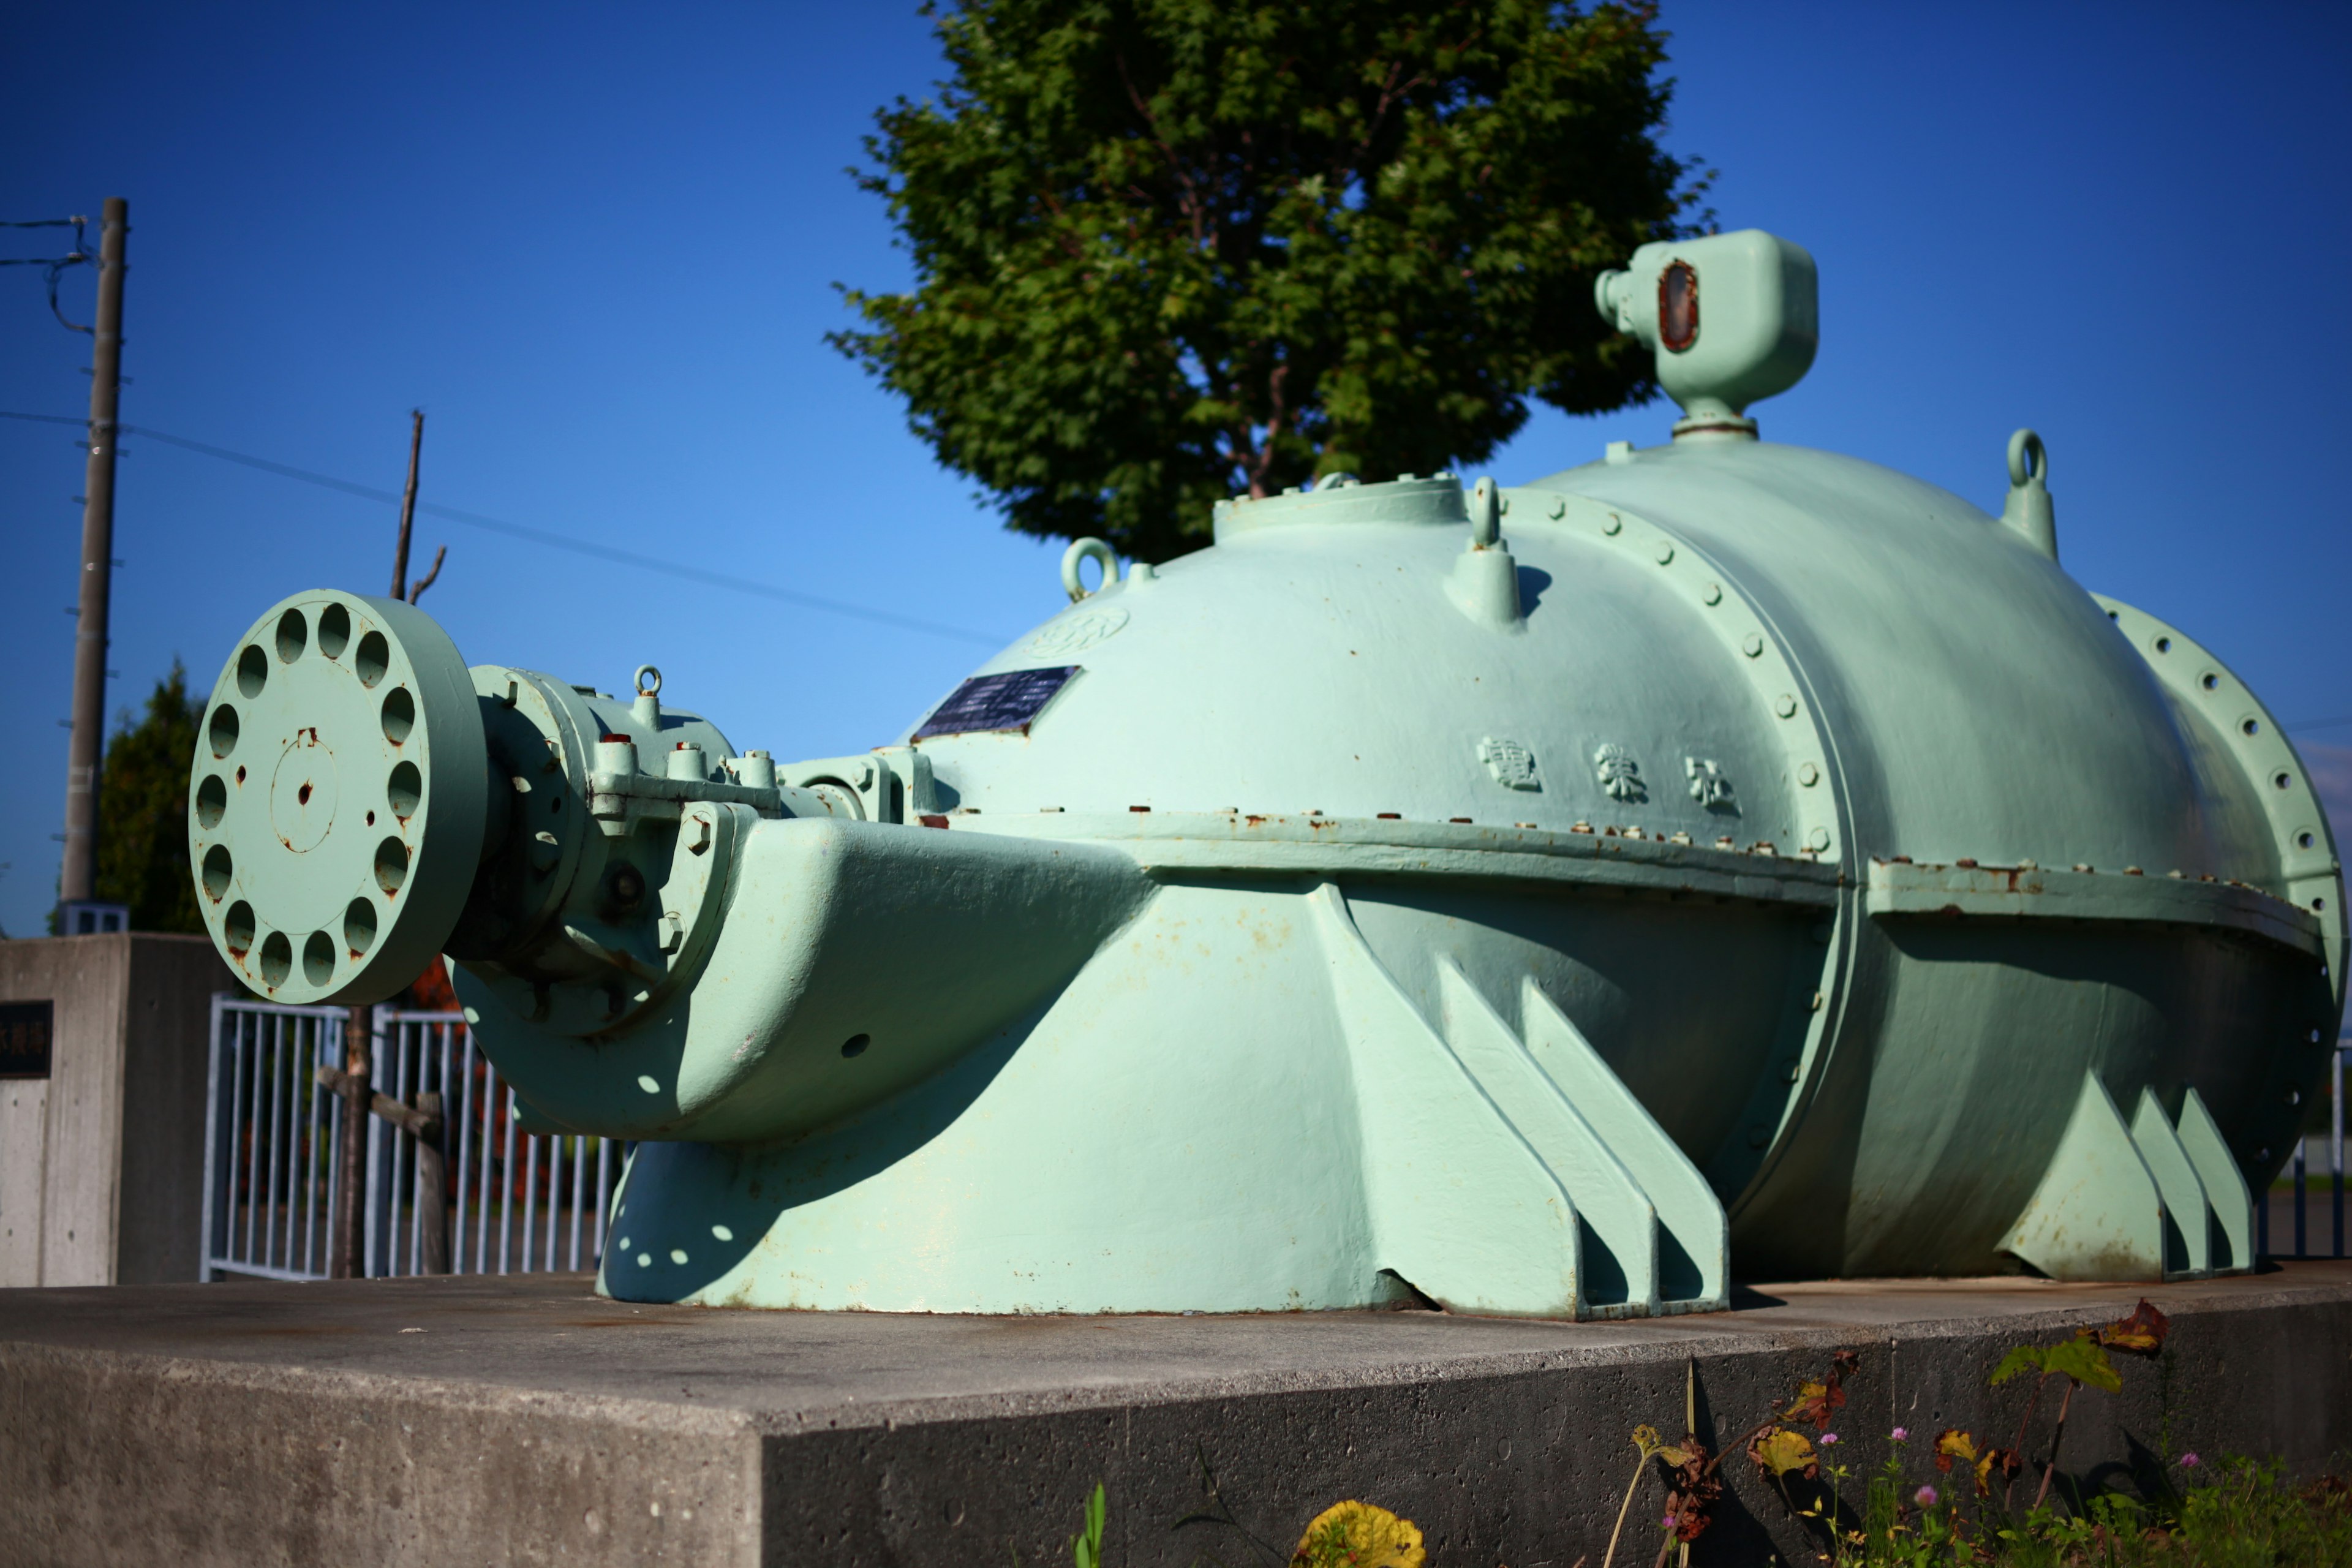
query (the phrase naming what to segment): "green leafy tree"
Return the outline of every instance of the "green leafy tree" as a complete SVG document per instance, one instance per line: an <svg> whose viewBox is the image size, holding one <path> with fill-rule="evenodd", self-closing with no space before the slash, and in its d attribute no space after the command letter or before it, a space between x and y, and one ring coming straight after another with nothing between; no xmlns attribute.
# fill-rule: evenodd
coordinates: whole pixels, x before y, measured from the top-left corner
<svg viewBox="0 0 2352 1568"><path fill-rule="evenodd" d="M204 704L188 693L184 668L176 659L168 676L158 680L138 721L123 712L104 752L100 780L95 889L98 899L128 905L131 928L138 931L203 932L189 858L188 795Z"/></svg>
<svg viewBox="0 0 2352 1568"><path fill-rule="evenodd" d="M1654 391L1647 352L1607 328L1591 302L1593 279L1644 242L1678 234L1706 183L1656 143L1671 96L1654 5L1559 5L1538 0L968 0L935 23L952 75L933 100L884 108L859 181L887 201L918 279L908 293L844 292L865 327L829 339L907 400L912 426L946 465L992 490L1010 527L1043 536L1103 535L1131 555L1159 560L1207 543L1211 503L1235 492L1261 496L1339 470L1371 480L1479 461L1522 426L1532 396L1577 414L1615 409Z"/></svg>

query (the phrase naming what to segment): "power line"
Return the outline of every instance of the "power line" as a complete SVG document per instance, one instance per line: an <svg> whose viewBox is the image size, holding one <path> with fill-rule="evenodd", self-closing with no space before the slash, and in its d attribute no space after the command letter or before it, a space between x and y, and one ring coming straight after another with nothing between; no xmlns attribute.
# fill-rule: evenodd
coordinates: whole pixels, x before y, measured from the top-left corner
<svg viewBox="0 0 2352 1568"><path fill-rule="evenodd" d="M1000 647L1008 637L792 590L738 576L710 571L420 500L416 510L461 524L601 560L799 606L925 634ZM122 425L121 431L269 473L364 499L397 505L402 498L396 493L146 427ZM0 417L73 426L87 422L70 417L0 410Z"/></svg>
<svg viewBox="0 0 2352 1568"><path fill-rule="evenodd" d="M73 249L66 257L0 258L0 266L16 265L44 266L48 303L58 321L70 330L94 335L94 328L76 324L63 315L58 298L59 278L68 268L90 262L93 258L88 248L85 231L88 218L82 215L64 218L43 220L0 220L0 227L17 228L72 227L76 233Z"/></svg>

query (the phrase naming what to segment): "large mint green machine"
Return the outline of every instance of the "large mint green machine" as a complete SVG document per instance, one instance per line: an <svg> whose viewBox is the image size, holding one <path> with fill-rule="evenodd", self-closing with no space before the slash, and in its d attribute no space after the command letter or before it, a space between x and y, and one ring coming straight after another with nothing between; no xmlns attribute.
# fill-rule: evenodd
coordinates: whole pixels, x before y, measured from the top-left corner
<svg viewBox="0 0 2352 1568"><path fill-rule="evenodd" d="M2018 434L2002 516L1859 459L1759 442L1745 408L1802 375L1816 342L1813 262L1801 248L1755 231L1647 247L1599 285L1602 311L1649 344L1685 415L1672 441L1510 489L1435 474L1222 505L1214 547L1153 570L1082 541L1063 563L1071 605L994 657L890 746L784 765L664 702L653 670L619 698L524 668L466 666L445 633L406 605L322 590L273 606L236 647L213 692L192 789L192 854L215 940L255 988L289 1003L381 998L445 952L479 1040L518 1092L527 1126L643 1139L617 1202L603 1289L625 1300L929 1311L1267 1310L1432 1300L1461 1311L1558 1317L1634 1316L1722 1305L1729 1278L2040 1270L2061 1278L2158 1279L2251 1266L2250 1195L2284 1158L2342 1012L2343 891L2326 817L2273 718L2218 658L2155 616L2085 591L2061 571L2042 443Z"/></svg>

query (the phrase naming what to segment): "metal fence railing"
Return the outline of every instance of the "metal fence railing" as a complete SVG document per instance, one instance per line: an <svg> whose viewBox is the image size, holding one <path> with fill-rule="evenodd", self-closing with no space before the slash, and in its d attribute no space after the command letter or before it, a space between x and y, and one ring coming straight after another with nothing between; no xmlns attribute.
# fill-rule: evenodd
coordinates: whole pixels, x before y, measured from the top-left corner
<svg viewBox="0 0 2352 1568"><path fill-rule="evenodd" d="M428 1177L438 1164L449 1271L481 1274L598 1268L614 1193L631 1146L605 1139L523 1133L516 1124L512 1092L477 1047L460 1013L374 1010L373 1089L410 1106L427 1091L443 1097L440 1161L423 1159L416 1139L378 1116L368 1117L362 1243L370 1277L421 1273L427 1259ZM317 1068L342 1066L346 1009L282 1005L222 994L214 998L203 1209L202 1279L241 1275L289 1279L325 1279L341 1163L341 1100L317 1083ZM2345 1078L2352 1058L2352 1036L2331 1053L2329 1131L2297 1138L2285 1178L2257 1199L2257 1254L2281 1258L2346 1257ZM2326 1247L2315 1250L2314 1197L2325 1199ZM2292 1250L2273 1246L2274 1227L2292 1235ZM2321 1192L2313 1193L2314 1164L2324 1165Z"/></svg>
<svg viewBox="0 0 2352 1568"><path fill-rule="evenodd" d="M598 1138L524 1133L516 1124L513 1094L477 1047L460 1014L373 1009L373 1090L413 1108L425 1093L441 1097L440 1134L432 1148L381 1115L366 1118L362 1252L369 1277L425 1273L444 1249L449 1272L496 1273L597 1268L612 1197L629 1148ZM341 1162L341 1100L319 1083L319 1068L343 1066L347 1009L280 1005L224 994L214 997L201 1245L202 1279L238 1275L289 1279L326 1278Z"/></svg>
<svg viewBox="0 0 2352 1568"><path fill-rule="evenodd" d="M2324 1134L2298 1134L2284 1180L2257 1199L2257 1253L2263 1256L2297 1258L2346 1257L2345 1152L2345 1082L2347 1062L2352 1062L2352 1035L2339 1039L2330 1058L2328 1089L2331 1124ZM2311 1202L2312 1145L2318 1144L2326 1179L2329 1245L2324 1252L2312 1248ZM2292 1251L2281 1250L2271 1245L2274 1209L2293 1236Z"/></svg>

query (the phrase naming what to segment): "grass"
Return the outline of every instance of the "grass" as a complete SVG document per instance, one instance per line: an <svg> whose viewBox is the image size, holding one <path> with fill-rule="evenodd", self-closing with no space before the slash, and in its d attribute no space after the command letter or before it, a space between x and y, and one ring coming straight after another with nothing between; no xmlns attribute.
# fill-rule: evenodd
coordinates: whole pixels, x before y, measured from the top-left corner
<svg viewBox="0 0 2352 1568"><path fill-rule="evenodd" d="M2338 1568L2352 1563L2352 1491L2335 1477L2300 1487L2288 1482L2278 1464L2240 1458L2215 1467L2212 1479L2146 1496L2110 1491L2087 1498L2080 1512L2043 1505L2012 1520L1992 1510L1972 1520L1963 1507L1936 1505L1906 1510L1890 1489L1874 1484L1868 1519L1828 1560L1851 1568L1927 1568L1932 1564L1984 1564L2000 1568Z"/></svg>

